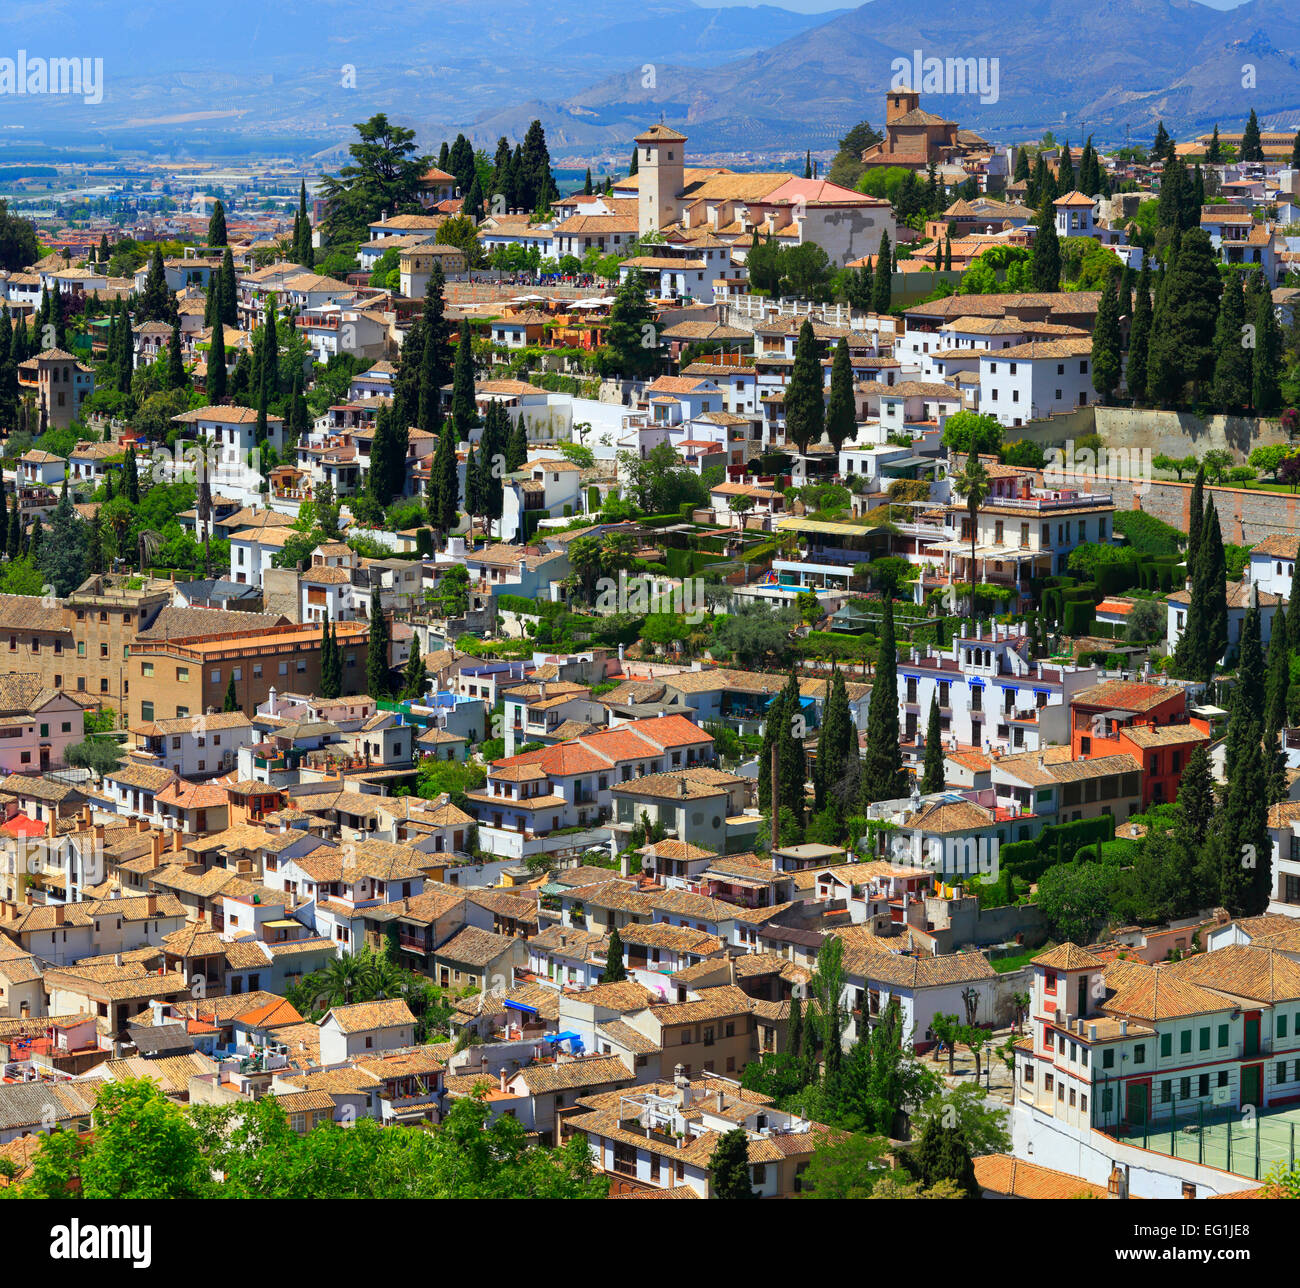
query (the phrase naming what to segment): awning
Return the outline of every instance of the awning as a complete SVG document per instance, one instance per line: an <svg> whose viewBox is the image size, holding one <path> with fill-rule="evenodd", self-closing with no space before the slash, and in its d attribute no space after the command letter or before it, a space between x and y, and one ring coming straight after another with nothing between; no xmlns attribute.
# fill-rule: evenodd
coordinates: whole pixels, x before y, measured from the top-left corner
<svg viewBox="0 0 1300 1288"><path fill-rule="evenodd" d="M537 1014L537 1008L517 1000L506 998L504 1002L505 1006L516 1009L529 1014Z"/></svg>

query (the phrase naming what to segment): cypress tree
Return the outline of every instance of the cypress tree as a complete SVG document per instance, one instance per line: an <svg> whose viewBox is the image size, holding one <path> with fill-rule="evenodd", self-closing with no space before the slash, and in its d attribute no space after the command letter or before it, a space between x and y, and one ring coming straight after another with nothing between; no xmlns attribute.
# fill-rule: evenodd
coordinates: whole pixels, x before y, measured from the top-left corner
<svg viewBox="0 0 1300 1288"><path fill-rule="evenodd" d="M1189 504L1188 537L1185 561L1188 577L1195 578L1205 518L1205 500L1204 496L1205 474L1204 465L1199 465L1191 490Z"/></svg>
<svg viewBox="0 0 1300 1288"><path fill-rule="evenodd" d="M505 471L511 473L523 468L527 461L528 450L527 427L522 414L510 428L504 440ZM502 432L502 427L498 423L498 438ZM504 417L504 408L500 407L502 412Z"/></svg>
<svg viewBox="0 0 1300 1288"><path fill-rule="evenodd" d="M972 1157L964 1133L960 1127L943 1125L942 1115L935 1115L926 1121L913 1155L925 1189L932 1188L944 1180L958 1185L968 1198L978 1198L981 1192L975 1174Z"/></svg>
<svg viewBox="0 0 1300 1288"><path fill-rule="evenodd" d="M230 677L224 699L222 711L226 713L232 713L240 710L233 672Z"/></svg>
<svg viewBox="0 0 1300 1288"><path fill-rule="evenodd" d="M858 747L856 728L852 722L843 673L834 667L828 690L823 724L819 736L814 768L815 807L819 812L829 805L840 810L856 801Z"/></svg>
<svg viewBox="0 0 1300 1288"><path fill-rule="evenodd" d="M1284 603L1279 602L1271 624L1270 641L1267 653L1267 673L1264 712L1265 727L1279 730L1286 727L1287 717L1287 701L1289 690L1289 664L1290 660L1287 616Z"/></svg>
<svg viewBox="0 0 1300 1288"><path fill-rule="evenodd" d="M1120 381L1122 361L1119 318L1118 282L1113 276L1103 287L1092 339L1092 384L1103 402L1110 402Z"/></svg>
<svg viewBox="0 0 1300 1288"><path fill-rule="evenodd" d="M441 388L451 380L453 367L443 295L445 281L441 266L434 264L427 286L422 321L422 345L417 426L431 432L437 429L440 419Z"/></svg>
<svg viewBox="0 0 1300 1288"><path fill-rule="evenodd" d="M1204 579L1205 618L1211 667L1217 667L1226 650L1228 643L1225 555L1217 511L1211 499L1208 503L1208 534L1203 537L1204 548L1198 560Z"/></svg>
<svg viewBox="0 0 1300 1288"><path fill-rule="evenodd" d="M622 940L616 926L611 928L606 954L606 962L600 977L600 984L623 982L627 977Z"/></svg>
<svg viewBox="0 0 1300 1288"><path fill-rule="evenodd" d="M451 409L458 436L461 440L468 439L470 428L478 423L475 401L475 367L468 323L464 321L461 325L462 334L456 347Z"/></svg>
<svg viewBox="0 0 1300 1288"><path fill-rule="evenodd" d="M1207 163L1213 165L1221 163L1222 157L1222 146L1220 140L1218 123L1216 122L1213 131L1211 140L1207 148L1206 157Z"/></svg>
<svg viewBox="0 0 1300 1288"><path fill-rule="evenodd" d="M376 698L388 697L389 691L389 651L390 633L386 617L382 609L376 608L371 617L368 636L367 666L367 681L369 696Z"/></svg>
<svg viewBox="0 0 1300 1288"><path fill-rule="evenodd" d="M155 244L150 260L143 291L137 303L136 318L138 322L157 321L166 320L169 310L169 298L161 249L160 245Z"/></svg>
<svg viewBox="0 0 1300 1288"><path fill-rule="evenodd" d="M1262 147L1261 132L1256 112L1252 107L1243 133L1239 156L1240 161L1263 162L1265 158Z"/></svg>
<svg viewBox="0 0 1300 1288"><path fill-rule="evenodd" d="M237 306L238 302L236 278L231 248L227 246L223 254L220 272L219 303L221 320L226 327L236 328L238 323Z"/></svg>
<svg viewBox="0 0 1300 1288"><path fill-rule="evenodd" d="M1067 194L1075 188L1075 180L1072 156L1068 138L1062 148L1061 156L1058 167L1058 189L1062 195Z"/></svg>
<svg viewBox="0 0 1300 1288"><path fill-rule="evenodd" d="M932 698L929 714L925 744L922 778L920 789L923 795L943 791L946 785L945 761L941 735L940 713L936 693Z"/></svg>
<svg viewBox="0 0 1300 1288"><path fill-rule="evenodd" d="M789 723L784 706L784 692L777 693L768 705L764 715L763 733L758 765L758 800L760 812L768 815L772 814L772 767L773 749L778 747L781 728ZM780 758L778 749L778 780L780 775Z"/></svg>
<svg viewBox="0 0 1300 1288"><path fill-rule="evenodd" d="M1028 151L1025 147L1018 147L1016 151L1016 159L1013 177L1013 183L1027 182L1031 179Z"/></svg>
<svg viewBox="0 0 1300 1288"><path fill-rule="evenodd" d="M481 517L488 522L488 529L503 516L504 505L504 473L508 472L507 449L508 417L504 408L499 402L490 405L481 440L478 467L478 490Z"/></svg>
<svg viewBox="0 0 1300 1288"><path fill-rule="evenodd" d="M215 202L208 226L207 242L210 247L224 247L228 244L224 205L218 198Z"/></svg>
<svg viewBox="0 0 1300 1288"><path fill-rule="evenodd" d="M1054 208L1050 200L1044 200L1040 209L1037 222L1037 232L1033 242L1030 272L1033 290L1043 293L1053 293L1059 289L1061 266L1059 242L1056 230Z"/></svg>
<svg viewBox="0 0 1300 1288"><path fill-rule="evenodd" d="M1251 395L1251 366L1250 353L1244 343L1245 302L1240 278L1234 274L1225 284L1220 301L1213 344L1215 355L1211 392L1214 403L1224 412L1235 413L1244 408Z"/></svg>
<svg viewBox="0 0 1300 1288"><path fill-rule="evenodd" d="M1232 692L1232 709L1225 740L1225 764L1233 764L1244 752L1243 739L1252 735L1257 738L1264 719L1266 692L1266 671L1261 641L1261 618L1257 598L1252 594L1241 628L1237 681Z"/></svg>
<svg viewBox="0 0 1300 1288"><path fill-rule="evenodd" d="M737 1127L723 1134L719 1139L709 1161L711 1197L724 1200L743 1199L754 1199L758 1197L751 1185L748 1158L748 1137L744 1127Z"/></svg>
<svg viewBox="0 0 1300 1288"><path fill-rule="evenodd" d="M628 173L628 178L637 175L638 171L638 150L634 147L631 157Z"/></svg>
<svg viewBox="0 0 1300 1288"><path fill-rule="evenodd" d="M15 495L13 499L13 504L9 514L6 549L10 559L15 560L21 556L24 535L23 531L19 498Z"/></svg>
<svg viewBox="0 0 1300 1288"><path fill-rule="evenodd" d="M123 494L132 506L138 506L140 498L137 456L134 447L129 447L125 455L124 464L124 483Z"/></svg>
<svg viewBox="0 0 1300 1288"><path fill-rule="evenodd" d="M805 319L800 328L791 375L785 393L785 425L787 439L796 445L801 453L806 453L810 445L820 442L824 432L825 422L824 386L818 349L810 320Z"/></svg>
<svg viewBox="0 0 1300 1288"><path fill-rule="evenodd" d="M1151 149L1152 159L1161 159L1171 145L1171 139L1161 119L1158 125Z"/></svg>
<svg viewBox="0 0 1300 1288"><path fill-rule="evenodd" d="M837 454L844 443L856 437L857 430L851 361L846 339L842 337L837 344L832 364L829 399L826 407L825 426L827 435Z"/></svg>
<svg viewBox="0 0 1300 1288"><path fill-rule="evenodd" d="M1282 340L1269 291L1259 291L1254 317L1256 346L1253 356L1251 376L1251 402L1257 416L1274 415L1281 407L1281 392L1279 378L1283 349Z"/></svg>
<svg viewBox="0 0 1300 1288"><path fill-rule="evenodd" d="M445 536L453 530L458 520L460 502L456 448L456 434L452 423L449 419L443 426L431 471L431 482L435 489L436 515L431 515L432 525Z"/></svg>
<svg viewBox="0 0 1300 1288"><path fill-rule="evenodd" d="M862 768L860 803L864 807L878 801L898 799L907 794L907 777L902 762L899 726L897 688L897 660L892 596L886 594L883 600L883 618L867 724L865 754Z"/></svg>
<svg viewBox="0 0 1300 1288"><path fill-rule="evenodd" d="M168 347L168 387L173 390L184 389L188 383L181 352L181 340L178 322L173 322Z"/></svg>
<svg viewBox="0 0 1300 1288"><path fill-rule="evenodd" d="M875 264L872 305L872 312L881 315L889 312L892 300L892 247L887 231L882 233Z"/></svg>
<svg viewBox="0 0 1300 1288"><path fill-rule="evenodd" d="M792 670L784 690L782 704L784 718L778 731L778 772L781 796L781 806L790 809L798 823L804 820L806 797L806 760L804 746L807 729L799 689L797 674Z"/></svg>

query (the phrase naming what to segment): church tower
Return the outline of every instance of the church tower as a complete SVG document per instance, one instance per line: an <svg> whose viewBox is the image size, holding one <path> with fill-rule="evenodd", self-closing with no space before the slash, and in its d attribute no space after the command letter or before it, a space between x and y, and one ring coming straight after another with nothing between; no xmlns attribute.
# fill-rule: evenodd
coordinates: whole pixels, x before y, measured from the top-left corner
<svg viewBox="0 0 1300 1288"><path fill-rule="evenodd" d="M638 152L638 235L642 236L679 221L682 207L681 194L684 187L684 147L686 136L662 124L656 124L635 139Z"/></svg>

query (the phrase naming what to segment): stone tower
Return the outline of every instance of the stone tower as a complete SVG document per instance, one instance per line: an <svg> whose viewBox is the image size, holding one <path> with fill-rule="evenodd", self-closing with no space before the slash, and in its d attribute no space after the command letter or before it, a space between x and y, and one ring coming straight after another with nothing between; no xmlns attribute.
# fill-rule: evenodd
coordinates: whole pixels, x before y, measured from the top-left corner
<svg viewBox="0 0 1300 1288"><path fill-rule="evenodd" d="M681 195L684 185L684 147L686 136L662 124L656 124L635 139L638 150L638 235L643 236L675 222L681 217Z"/></svg>

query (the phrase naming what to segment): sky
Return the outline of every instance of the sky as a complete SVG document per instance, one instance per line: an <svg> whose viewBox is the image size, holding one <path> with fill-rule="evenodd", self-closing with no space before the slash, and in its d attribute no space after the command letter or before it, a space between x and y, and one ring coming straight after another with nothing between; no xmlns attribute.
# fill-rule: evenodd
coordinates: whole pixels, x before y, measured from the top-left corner
<svg viewBox="0 0 1300 1288"><path fill-rule="evenodd" d="M810 14L859 7L845 0L762 0L762 2L791 11ZM711 8L736 7L742 5L753 5L754 0L696 0L702 7ZM1212 8L1223 10L1236 8L1247 0L1197 0Z"/></svg>

